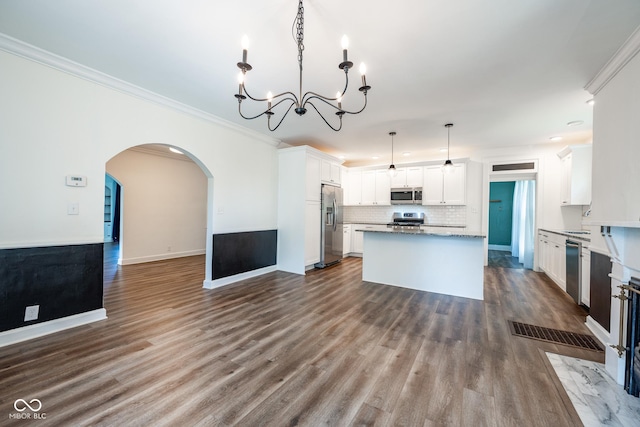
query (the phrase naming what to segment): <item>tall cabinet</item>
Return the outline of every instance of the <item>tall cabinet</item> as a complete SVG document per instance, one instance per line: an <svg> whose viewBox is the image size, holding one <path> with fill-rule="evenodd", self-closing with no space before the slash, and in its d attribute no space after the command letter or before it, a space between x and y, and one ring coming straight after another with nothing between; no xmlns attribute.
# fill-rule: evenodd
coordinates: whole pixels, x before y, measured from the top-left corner
<svg viewBox="0 0 640 427"><path fill-rule="evenodd" d="M307 146L303 146L279 150L278 207L278 269L304 275L306 268L320 261L321 229L321 186L322 182L334 185L339 185L341 180L341 161L320 151Z"/></svg>

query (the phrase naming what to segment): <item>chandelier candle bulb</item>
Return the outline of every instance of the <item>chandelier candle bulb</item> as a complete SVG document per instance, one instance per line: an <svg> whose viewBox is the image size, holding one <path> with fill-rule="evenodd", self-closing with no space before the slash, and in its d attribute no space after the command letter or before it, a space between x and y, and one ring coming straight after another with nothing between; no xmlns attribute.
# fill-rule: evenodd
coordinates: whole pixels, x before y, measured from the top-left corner
<svg viewBox="0 0 640 427"><path fill-rule="evenodd" d="M244 35L241 40L241 44L243 51L242 61L243 63L247 63L247 53L249 42L248 36Z"/></svg>
<svg viewBox="0 0 640 427"><path fill-rule="evenodd" d="M359 70L361 74L362 78L362 85L363 87L367 85L366 82L366 75L365 77L366 71L366 65L363 63L360 64Z"/></svg>
<svg viewBox="0 0 640 427"><path fill-rule="evenodd" d="M268 92L267 95L268 106L268 110L271 110L272 104L272 102L273 96L271 92Z"/></svg>
<svg viewBox="0 0 640 427"><path fill-rule="evenodd" d="M343 62L347 62L348 60L348 56L347 52L348 46L348 37L345 35L344 34L341 40L341 43L343 51Z"/></svg>
<svg viewBox="0 0 640 427"><path fill-rule="evenodd" d="M241 71L238 75L239 90L238 94L241 95L242 95L243 89L243 83L244 77L242 72Z"/></svg>
<svg viewBox="0 0 640 427"><path fill-rule="evenodd" d="M337 91L336 98L338 106L338 109L342 109L341 103L342 99L341 93Z"/></svg>

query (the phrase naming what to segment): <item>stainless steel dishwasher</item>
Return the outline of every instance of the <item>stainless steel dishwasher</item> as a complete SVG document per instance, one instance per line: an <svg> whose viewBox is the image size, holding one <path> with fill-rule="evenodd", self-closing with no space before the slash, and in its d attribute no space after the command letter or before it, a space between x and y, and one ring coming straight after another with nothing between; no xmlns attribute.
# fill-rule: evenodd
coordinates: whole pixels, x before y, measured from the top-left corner
<svg viewBox="0 0 640 427"><path fill-rule="evenodd" d="M578 305L580 305L581 287L581 243L576 241L566 240L566 291Z"/></svg>

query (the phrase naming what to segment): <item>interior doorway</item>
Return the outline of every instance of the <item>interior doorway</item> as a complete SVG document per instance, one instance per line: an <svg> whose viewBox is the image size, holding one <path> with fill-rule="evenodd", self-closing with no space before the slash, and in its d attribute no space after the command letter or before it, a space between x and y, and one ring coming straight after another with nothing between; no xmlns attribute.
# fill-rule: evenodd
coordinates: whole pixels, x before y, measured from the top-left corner
<svg viewBox="0 0 640 427"><path fill-rule="evenodd" d="M497 267L533 269L534 252L535 244L536 181L523 176L522 179L491 181L489 194L488 237L488 265Z"/></svg>
<svg viewBox="0 0 640 427"><path fill-rule="evenodd" d="M120 234L121 192L122 188L118 181L108 174L105 174L105 191L104 214L104 242L107 243L120 241Z"/></svg>

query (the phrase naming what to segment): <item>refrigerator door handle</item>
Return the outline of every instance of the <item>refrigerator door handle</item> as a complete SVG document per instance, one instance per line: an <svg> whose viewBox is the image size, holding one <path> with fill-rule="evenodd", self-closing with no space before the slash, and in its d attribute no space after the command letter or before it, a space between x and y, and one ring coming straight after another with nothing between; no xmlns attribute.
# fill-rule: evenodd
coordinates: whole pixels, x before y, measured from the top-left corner
<svg viewBox="0 0 640 427"><path fill-rule="evenodd" d="M333 226L333 230L336 231L337 227L337 221L335 220L337 217L337 203L334 197L333 204L333 209L334 209L333 213L334 217Z"/></svg>

